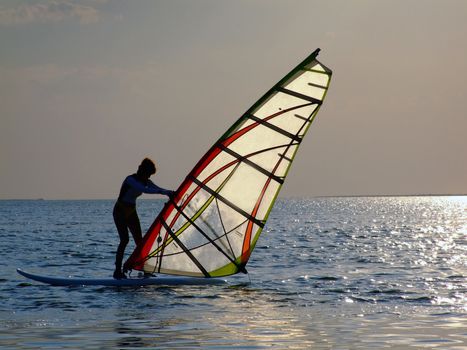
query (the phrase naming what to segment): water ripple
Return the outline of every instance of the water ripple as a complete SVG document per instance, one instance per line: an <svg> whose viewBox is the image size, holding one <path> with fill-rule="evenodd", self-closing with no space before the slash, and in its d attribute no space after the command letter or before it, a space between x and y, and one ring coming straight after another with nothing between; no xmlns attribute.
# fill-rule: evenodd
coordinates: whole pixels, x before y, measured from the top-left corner
<svg viewBox="0 0 467 350"><path fill-rule="evenodd" d="M280 199L274 209L249 263L250 276L234 276L230 286L190 287L151 287L135 288L91 287L55 288L29 282L16 274L15 267L21 267L46 274L103 277L111 274L117 239L111 216L113 201L0 201L0 251L2 255L0 285L0 347L24 349L37 348L189 348L321 349L420 348L459 349L467 342L467 279L467 197L385 197L381 198L348 198ZM163 201L142 201L139 210L143 227L149 226L155 213L161 209Z"/></svg>

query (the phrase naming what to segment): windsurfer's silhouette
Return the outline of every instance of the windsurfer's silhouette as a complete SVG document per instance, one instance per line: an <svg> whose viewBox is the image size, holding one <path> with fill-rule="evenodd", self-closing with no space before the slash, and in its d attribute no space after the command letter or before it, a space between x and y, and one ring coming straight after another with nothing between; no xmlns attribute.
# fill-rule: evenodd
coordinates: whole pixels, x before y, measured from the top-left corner
<svg viewBox="0 0 467 350"><path fill-rule="evenodd" d="M173 195L173 191L164 189L156 185L149 179L151 175L156 174L156 167L153 161L146 157L139 166L137 172L125 178L120 189L120 193L113 210L114 221L120 238L120 242L116 253L115 270L112 276L116 279L123 279L127 277L122 269L122 263L125 249L129 241L129 231L130 231L137 246L141 244L142 240L142 233L140 223L136 209L136 200L142 193L161 194L169 196Z"/></svg>

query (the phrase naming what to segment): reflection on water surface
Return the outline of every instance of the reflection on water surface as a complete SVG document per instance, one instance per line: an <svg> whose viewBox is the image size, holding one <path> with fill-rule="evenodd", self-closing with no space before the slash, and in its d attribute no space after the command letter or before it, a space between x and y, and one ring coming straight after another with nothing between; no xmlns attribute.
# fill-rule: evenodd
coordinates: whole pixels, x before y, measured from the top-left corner
<svg viewBox="0 0 467 350"><path fill-rule="evenodd" d="M464 349L467 342L467 288L466 277L467 255L467 197L383 197L379 198L325 198L280 200L274 210L249 264L250 277L241 275L231 278L231 286L187 287L103 288L96 287L58 288L28 282L15 272L16 267L60 275L107 276L112 267L116 238L111 217L112 201L0 201L0 251L3 255L0 282L0 348L146 348L331 349L415 348ZM150 225L153 215L163 204L159 201L142 201L139 210L145 227Z"/></svg>

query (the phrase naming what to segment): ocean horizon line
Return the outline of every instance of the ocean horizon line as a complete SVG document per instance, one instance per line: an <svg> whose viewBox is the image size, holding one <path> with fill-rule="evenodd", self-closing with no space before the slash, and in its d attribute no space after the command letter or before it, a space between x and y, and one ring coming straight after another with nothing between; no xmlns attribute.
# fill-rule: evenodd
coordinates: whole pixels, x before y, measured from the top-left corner
<svg viewBox="0 0 467 350"><path fill-rule="evenodd" d="M310 199L317 198L358 198L395 197L393 198L402 197L460 197L467 196L467 194L450 194L442 193L440 194L434 193L432 194L354 194L332 195L307 195L297 196L293 195L287 196L279 196L278 199L295 199L306 198ZM0 198L0 201L105 201L116 200L116 198L41 198ZM154 198L141 198L137 200L139 201L167 200L163 197L156 197Z"/></svg>

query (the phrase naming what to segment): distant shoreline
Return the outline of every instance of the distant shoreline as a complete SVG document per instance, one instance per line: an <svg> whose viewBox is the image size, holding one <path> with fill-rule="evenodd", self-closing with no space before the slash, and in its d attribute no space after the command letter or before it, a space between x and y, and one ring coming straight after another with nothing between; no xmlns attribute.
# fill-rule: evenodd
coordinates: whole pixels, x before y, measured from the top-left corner
<svg viewBox="0 0 467 350"><path fill-rule="evenodd" d="M346 198L373 197L448 197L467 196L467 194L399 194L395 195L389 194L383 194L381 195L346 195L338 196L340 195L318 196L313 196L310 198ZM292 198L294 197L289 197Z"/></svg>
<svg viewBox="0 0 467 350"><path fill-rule="evenodd" d="M467 194L394 194L387 194L375 195L369 194L367 195L320 195L316 196L312 195L308 196L279 196L278 199L287 199L310 198L308 199L317 198L374 198L381 197L385 198L412 197L460 197L467 196ZM115 198L111 198L89 199L85 198L65 199L61 199L53 198L49 199L45 198L3 198L5 199L0 199L0 201L110 201L115 200ZM140 201L153 200L166 200L162 197L155 197L153 198L143 198L139 199Z"/></svg>

